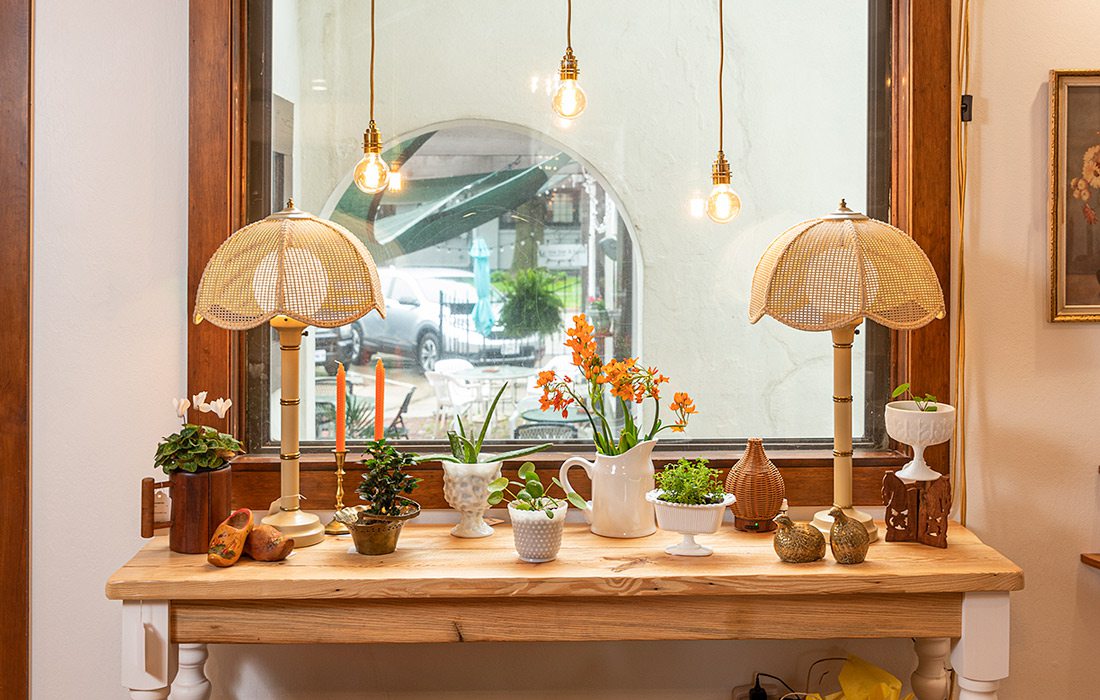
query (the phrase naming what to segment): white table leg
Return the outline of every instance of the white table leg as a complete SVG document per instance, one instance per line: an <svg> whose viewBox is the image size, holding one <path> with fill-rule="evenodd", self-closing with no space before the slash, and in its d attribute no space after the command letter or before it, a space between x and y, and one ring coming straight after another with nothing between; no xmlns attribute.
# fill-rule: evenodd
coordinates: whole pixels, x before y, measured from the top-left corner
<svg viewBox="0 0 1100 700"><path fill-rule="evenodd" d="M1005 592L986 592L982 593L966 593L962 609L962 635L955 643L951 657L952 665L957 673L960 691L959 700L996 700L1000 681L1009 676L1009 649L1010 617L1009 594Z"/></svg>
<svg viewBox="0 0 1100 700"><path fill-rule="evenodd" d="M175 669L176 658L174 646L169 642L168 628L169 608L167 601L123 601L122 648L122 685L129 689L131 698L145 700L163 700L168 697L170 678Z"/></svg>
<svg viewBox="0 0 1100 700"><path fill-rule="evenodd" d="M948 696L950 679L945 666L950 650L950 640L946 638L923 638L913 640L919 664L911 677L911 685L917 700L945 700Z"/></svg>
<svg viewBox="0 0 1100 700"><path fill-rule="evenodd" d="M211 685L205 674L204 668L208 655L206 644L179 644L179 670L172 684L171 695L172 700L209 700L211 692Z"/></svg>

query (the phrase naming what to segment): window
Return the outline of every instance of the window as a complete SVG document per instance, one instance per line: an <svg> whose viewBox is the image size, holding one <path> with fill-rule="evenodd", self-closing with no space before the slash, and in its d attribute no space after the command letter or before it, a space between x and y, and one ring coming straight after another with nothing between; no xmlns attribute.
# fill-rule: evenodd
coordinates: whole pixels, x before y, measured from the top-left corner
<svg viewBox="0 0 1100 700"><path fill-rule="evenodd" d="M639 4L631 32L575 38L591 108L574 124L555 121L549 108L558 45L529 34L533 17L497 3L473 3L460 13L442 12L429 0L409 0L399 13L380 12L376 118L388 142L384 156L402 172L403 188L373 198L362 194L349 182L366 119L367 4L352 1L251 0L249 9L252 92L248 181L273 183L271 192L249 187L249 219L259 218L278 208L277 191L291 193L299 207L339 222L368 244L387 287L387 319L371 316L342 329L314 329L303 346L303 439L325 441L335 361L350 365L354 395L373 396L373 360L381 358L387 367L387 424L401 407L410 441L440 440L455 412L477 415L487 395L509 379L502 419L492 430L493 439L509 439L519 424L548 419L538 412L530 380L537 368L565 364L562 330L574 313L587 312L604 334L604 356L639 355L673 378L672 388L692 391L701 410L684 439L710 445L760 435L795 446L825 445L832 435L831 345L824 336L792 330L767 319L751 327L745 317L752 270L765 246L786 227L831 210L842 196L870 215L888 219L890 190L889 2L846 3L843 7L774 3L740 5L728 25L726 151L744 207L735 223L720 227L693 215L692 199L705 196L717 133L713 56L712 8L706 3L670 14L663 3ZM881 411L891 380L891 334L868 322L856 340L855 431L863 448L885 445ZM247 343L248 442L254 450L277 441L277 345L268 329L253 330ZM517 273L531 270L561 304L551 328L507 327L500 317ZM599 3L582 22L592 29L614 26L623 7ZM476 279L488 274L489 298L478 298ZM435 43L404 41L412 33Z"/></svg>

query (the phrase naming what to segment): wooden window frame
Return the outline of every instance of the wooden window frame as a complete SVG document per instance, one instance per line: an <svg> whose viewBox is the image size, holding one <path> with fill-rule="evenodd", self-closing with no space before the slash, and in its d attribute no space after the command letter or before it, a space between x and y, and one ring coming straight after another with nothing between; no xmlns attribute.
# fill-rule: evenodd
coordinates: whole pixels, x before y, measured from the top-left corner
<svg viewBox="0 0 1100 700"><path fill-rule="evenodd" d="M892 58L890 109L891 162L871 166L890 170L890 221L909 232L929 255L948 299L950 276L950 141L952 112L950 66L951 0L890 0L893 26L889 39ZM250 97L247 43L247 0L206 0L190 4L190 86L189 310L205 263L225 238L246 223L248 145L245 114ZM188 327L188 386L193 390L203 389L235 400L229 429L238 436L245 431L244 334L225 331L206 323ZM938 397L950 394L950 317L919 330L892 333L892 382L902 377ZM768 452L783 472L791 505L819 505L831 502L831 450L772 450ZM278 458L274 453L240 456L234 463L234 499L237 505L263 509L278 495ZM858 451L855 458L854 487L856 504L880 504L880 484L885 471L906 462L907 453L892 449ZM307 453L302 460L302 492L318 507L326 507L332 498L331 455ZM444 507L439 465L425 464L416 473L425 481L416 495L424 507ZM728 444L714 448L701 444L688 447L692 454L708 457L716 468L728 468L741 455ZM946 445L928 449L929 460L946 471L949 450ZM561 463L564 453L537 454L535 461L549 466ZM680 455L660 452L655 459L658 466Z"/></svg>

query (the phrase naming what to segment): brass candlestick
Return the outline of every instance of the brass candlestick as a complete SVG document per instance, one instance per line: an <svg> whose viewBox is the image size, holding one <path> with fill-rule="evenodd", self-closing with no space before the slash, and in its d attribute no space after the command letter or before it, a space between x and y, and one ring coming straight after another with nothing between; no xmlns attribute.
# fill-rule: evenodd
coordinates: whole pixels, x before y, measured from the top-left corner
<svg viewBox="0 0 1100 700"><path fill-rule="evenodd" d="M338 511L344 508L343 498L344 494L343 484L343 480L345 473L344 466L347 454L346 450L341 451L337 450L332 450L335 457L337 483L335 501L335 510ZM333 518L325 528L324 533L330 535L339 535L348 534L350 531L345 524Z"/></svg>

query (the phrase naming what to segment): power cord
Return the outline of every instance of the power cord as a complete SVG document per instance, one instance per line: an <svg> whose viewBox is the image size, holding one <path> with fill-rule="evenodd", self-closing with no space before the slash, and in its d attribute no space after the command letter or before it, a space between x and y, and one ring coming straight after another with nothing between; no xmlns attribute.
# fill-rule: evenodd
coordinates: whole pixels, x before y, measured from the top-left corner
<svg viewBox="0 0 1100 700"><path fill-rule="evenodd" d="M749 700L768 700L768 696L767 692L760 684L760 678L765 677L777 681L792 693L797 692L784 680L777 676L766 673L755 673L755 683L753 688L749 690L748 696Z"/></svg>

